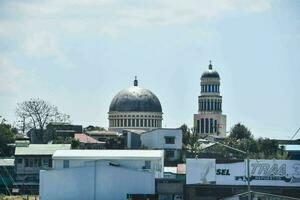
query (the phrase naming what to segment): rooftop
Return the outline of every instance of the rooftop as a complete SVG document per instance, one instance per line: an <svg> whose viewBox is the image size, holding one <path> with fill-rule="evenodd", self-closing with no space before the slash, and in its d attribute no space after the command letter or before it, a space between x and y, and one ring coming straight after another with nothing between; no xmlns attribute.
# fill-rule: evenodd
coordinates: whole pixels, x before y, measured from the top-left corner
<svg viewBox="0 0 300 200"><path fill-rule="evenodd" d="M71 145L69 144L29 144L28 146L24 146L20 147L17 146L15 150L15 154L16 156L21 155L51 155L57 150L66 150L71 149Z"/></svg>
<svg viewBox="0 0 300 200"><path fill-rule="evenodd" d="M105 136L106 135L118 135L118 132L112 131L99 131L95 130L97 131L87 131L86 133L89 135L101 136L101 135Z"/></svg>
<svg viewBox="0 0 300 200"><path fill-rule="evenodd" d="M76 140L79 140L79 142L84 143L91 143L95 144L96 143L100 143L105 144L105 142L101 142L83 133L76 133L74 137Z"/></svg>
<svg viewBox="0 0 300 200"><path fill-rule="evenodd" d="M283 144L285 145L280 144L279 146L283 146L285 151L300 151L300 145L294 144Z"/></svg>
<svg viewBox="0 0 300 200"><path fill-rule="evenodd" d="M14 166L14 159L6 158L4 159L0 159L0 166Z"/></svg>
<svg viewBox="0 0 300 200"><path fill-rule="evenodd" d="M75 159L96 160L108 159L121 160L143 160L145 159L150 160L154 160L161 159L164 155L164 151L162 150L57 150L53 155L53 159Z"/></svg>

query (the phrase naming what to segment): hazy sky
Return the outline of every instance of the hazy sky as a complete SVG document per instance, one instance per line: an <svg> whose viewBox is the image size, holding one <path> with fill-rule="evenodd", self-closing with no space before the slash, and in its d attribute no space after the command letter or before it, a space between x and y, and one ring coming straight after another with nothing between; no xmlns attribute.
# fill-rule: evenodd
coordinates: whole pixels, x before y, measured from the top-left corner
<svg viewBox="0 0 300 200"><path fill-rule="evenodd" d="M163 127L178 127L185 122L192 127L193 114L197 113L197 97L200 92L200 77L211 59L215 68L221 75L221 91L223 98L223 113L227 114L228 129L237 122L245 123L255 136L289 139L300 125L300 93L300 1L294 0L248 0L180 0L70 0L31 0L27 1L9 0L0 0L0 115L6 118L11 124L16 120L15 111L16 103L35 97L39 97L57 106L61 111L70 115L73 123L87 125L108 126L107 114L110 102L115 94L121 89L131 86L135 75L137 75L141 86L149 89L157 95L161 102L164 114Z"/></svg>

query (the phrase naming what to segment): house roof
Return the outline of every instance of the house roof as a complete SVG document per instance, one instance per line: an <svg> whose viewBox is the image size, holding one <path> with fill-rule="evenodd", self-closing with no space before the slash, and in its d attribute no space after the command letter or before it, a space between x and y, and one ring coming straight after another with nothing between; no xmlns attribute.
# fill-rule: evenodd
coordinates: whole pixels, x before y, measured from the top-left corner
<svg viewBox="0 0 300 200"><path fill-rule="evenodd" d="M71 149L71 145L69 144L29 144L26 148L26 146L19 147L17 146L15 150L15 154L16 156L21 155L51 155L57 150L64 150Z"/></svg>
<svg viewBox="0 0 300 200"><path fill-rule="evenodd" d="M285 151L300 151L300 145L292 144L283 144L285 145L280 144L279 146L283 146Z"/></svg>
<svg viewBox="0 0 300 200"><path fill-rule="evenodd" d="M182 134L182 129L180 128L156 128L158 129L154 129L147 131L142 132L141 134L147 134L159 131L159 130L166 131L172 131L170 132L175 131L181 131Z"/></svg>
<svg viewBox="0 0 300 200"><path fill-rule="evenodd" d="M118 135L118 132L112 131L89 131L85 132L89 135L100 136L104 135L102 136L111 135Z"/></svg>
<svg viewBox="0 0 300 200"><path fill-rule="evenodd" d="M134 133L139 134L141 134L148 131L145 129L124 129L123 132L125 131Z"/></svg>
<svg viewBox="0 0 300 200"><path fill-rule="evenodd" d="M178 164L177 167L177 174L186 174L186 164L182 163L184 164Z"/></svg>
<svg viewBox="0 0 300 200"><path fill-rule="evenodd" d="M162 150L57 150L53 155L53 159L74 159L95 160L103 160L107 159L120 160L154 160L161 159L164 155L164 151Z"/></svg>
<svg viewBox="0 0 300 200"><path fill-rule="evenodd" d="M6 158L4 159L0 159L0 166L14 166L14 160L16 159L10 159Z"/></svg>
<svg viewBox="0 0 300 200"><path fill-rule="evenodd" d="M105 142L101 142L83 133L76 133L74 136L75 139L82 143L90 143L97 144L95 143L99 144L102 143L100 144L105 144Z"/></svg>

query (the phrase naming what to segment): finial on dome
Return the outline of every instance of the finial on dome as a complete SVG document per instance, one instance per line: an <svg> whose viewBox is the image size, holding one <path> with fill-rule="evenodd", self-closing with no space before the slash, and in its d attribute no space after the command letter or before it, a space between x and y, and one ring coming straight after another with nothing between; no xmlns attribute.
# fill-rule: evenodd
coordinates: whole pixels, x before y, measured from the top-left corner
<svg viewBox="0 0 300 200"><path fill-rule="evenodd" d="M138 84L137 75L136 77L135 75L134 86L138 86Z"/></svg>
<svg viewBox="0 0 300 200"><path fill-rule="evenodd" d="M210 59L209 64L210 62L209 66L209 70L212 70L212 66L211 61Z"/></svg>

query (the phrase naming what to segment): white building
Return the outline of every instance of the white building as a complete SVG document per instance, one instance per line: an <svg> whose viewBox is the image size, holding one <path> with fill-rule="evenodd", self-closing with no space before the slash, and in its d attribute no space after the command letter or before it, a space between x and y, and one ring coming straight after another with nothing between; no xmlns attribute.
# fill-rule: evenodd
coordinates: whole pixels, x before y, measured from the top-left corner
<svg viewBox="0 0 300 200"><path fill-rule="evenodd" d="M171 129L164 128L162 129L157 129L150 131L142 133L141 133L140 137L142 146L144 146L150 149L161 149L165 150L165 159L171 161L177 160L180 159L182 147L182 129Z"/></svg>
<svg viewBox="0 0 300 200"><path fill-rule="evenodd" d="M95 161L123 167L137 170L142 171L144 170L154 172L156 178L163 177L164 157L163 151L159 150L57 150L52 157L53 161L53 168L56 169L71 168L75 167L84 166L90 163Z"/></svg>
<svg viewBox="0 0 300 200"><path fill-rule="evenodd" d="M199 134L205 135L209 135L221 137L226 137L226 115L222 115L222 97L220 94L220 77L217 71L213 70L211 62L208 70L204 72L201 77L201 94L198 98L198 114L194 114L194 127L195 131Z"/></svg>
<svg viewBox="0 0 300 200"><path fill-rule="evenodd" d="M43 171L40 172L40 199L44 200L53 199L60 200L87 199L85 200L100 199L111 200L126 199L127 194L155 194L155 178L161 178L163 175L163 151L159 150L68 150L64 151L57 151L53 156L53 170Z"/></svg>

